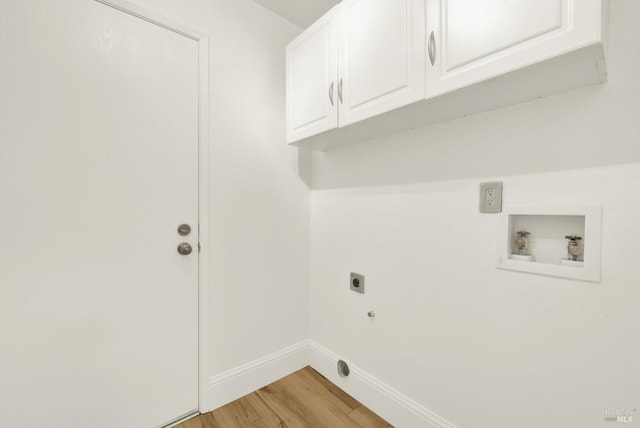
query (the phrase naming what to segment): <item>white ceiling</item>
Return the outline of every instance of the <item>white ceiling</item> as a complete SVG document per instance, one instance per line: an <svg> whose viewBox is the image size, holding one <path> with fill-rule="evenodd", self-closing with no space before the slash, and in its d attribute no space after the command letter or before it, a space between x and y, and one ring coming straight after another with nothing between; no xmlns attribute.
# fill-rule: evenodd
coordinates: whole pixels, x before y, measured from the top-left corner
<svg viewBox="0 0 640 428"><path fill-rule="evenodd" d="M254 0L254 1L300 27L303 29L306 28L326 12L333 6L339 2L339 0Z"/></svg>

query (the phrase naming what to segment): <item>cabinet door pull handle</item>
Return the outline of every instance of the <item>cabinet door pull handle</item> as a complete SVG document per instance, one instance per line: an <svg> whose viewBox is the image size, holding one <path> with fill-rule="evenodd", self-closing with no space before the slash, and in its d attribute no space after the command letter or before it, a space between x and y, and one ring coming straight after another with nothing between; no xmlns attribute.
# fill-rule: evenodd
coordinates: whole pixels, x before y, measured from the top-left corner
<svg viewBox="0 0 640 428"><path fill-rule="evenodd" d="M432 30L429 37L428 50L430 60L432 67L435 63L436 57L436 50L435 35L433 31Z"/></svg>
<svg viewBox="0 0 640 428"><path fill-rule="evenodd" d="M329 98L332 106L334 106L334 99L333 95L334 89L334 82L332 82L329 88Z"/></svg>
<svg viewBox="0 0 640 428"><path fill-rule="evenodd" d="M338 98L341 104L343 103L343 93L342 89L343 85L343 80L341 77L338 84Z"/></svg>

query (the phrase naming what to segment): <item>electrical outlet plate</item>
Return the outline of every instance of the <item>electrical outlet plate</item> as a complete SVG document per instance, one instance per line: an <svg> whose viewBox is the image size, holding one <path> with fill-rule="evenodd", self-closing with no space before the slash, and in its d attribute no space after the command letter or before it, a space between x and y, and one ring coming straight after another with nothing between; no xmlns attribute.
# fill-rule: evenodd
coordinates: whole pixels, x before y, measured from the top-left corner
<svg viewBox="0 0 640 428"><path fill-rule="evenodd" d="M350 290L360 293L364 294L365 289L364 276L364 275L359 274L355 273L351 272L353 273L350 273Z"/></svg>
<svg viewBox="0 0 640 428"><path fill-rule="evenodd" d="M502 182L492 182L488 183L480 183L479 202L479 211L482 213L498 213L502 212Z"/></svg>

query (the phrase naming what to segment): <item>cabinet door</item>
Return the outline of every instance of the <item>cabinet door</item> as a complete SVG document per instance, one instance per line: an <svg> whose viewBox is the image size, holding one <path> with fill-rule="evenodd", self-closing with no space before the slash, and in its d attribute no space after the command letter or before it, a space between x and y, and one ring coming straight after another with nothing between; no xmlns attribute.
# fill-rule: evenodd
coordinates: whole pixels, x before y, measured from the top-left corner
<svg viewBox="0 0 640 428"><path fill-rule="evenodd" d="M429 62L427 72L427 94L428 98L496 76L600 41L600 34L602 7L600 0L427 0L427 21Z"/></svg>
<svg viewBox="0 0 640 428"><path fill-rule="evenodd" d="M337 98L337 7L334 7L287 46L286 51L286 79L287 139L289 143L338 127Z"/></svg>
<svg viewBox="0 0 640 428"><path fill-rule="evenodd" d="M425 66L426 62L425 49L425 0L343 0L339 7L339 36L338 48L339 86L341 97L339 113L339 122L341 127L409 104L425 98Z"/></svg>

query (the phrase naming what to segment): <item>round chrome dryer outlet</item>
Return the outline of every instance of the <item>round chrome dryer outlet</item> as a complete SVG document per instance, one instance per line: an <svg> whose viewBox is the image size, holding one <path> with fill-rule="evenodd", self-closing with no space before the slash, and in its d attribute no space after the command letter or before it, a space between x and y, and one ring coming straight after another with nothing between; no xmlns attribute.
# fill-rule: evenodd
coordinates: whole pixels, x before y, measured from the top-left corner
<svg viewBox="0 0 640 428"><path fill-rule="evenodd" d="M349 375L350 371L348 364L343 360L339 360L337 364L337 368L338 374L342 377L346 377Z"/></svg>

